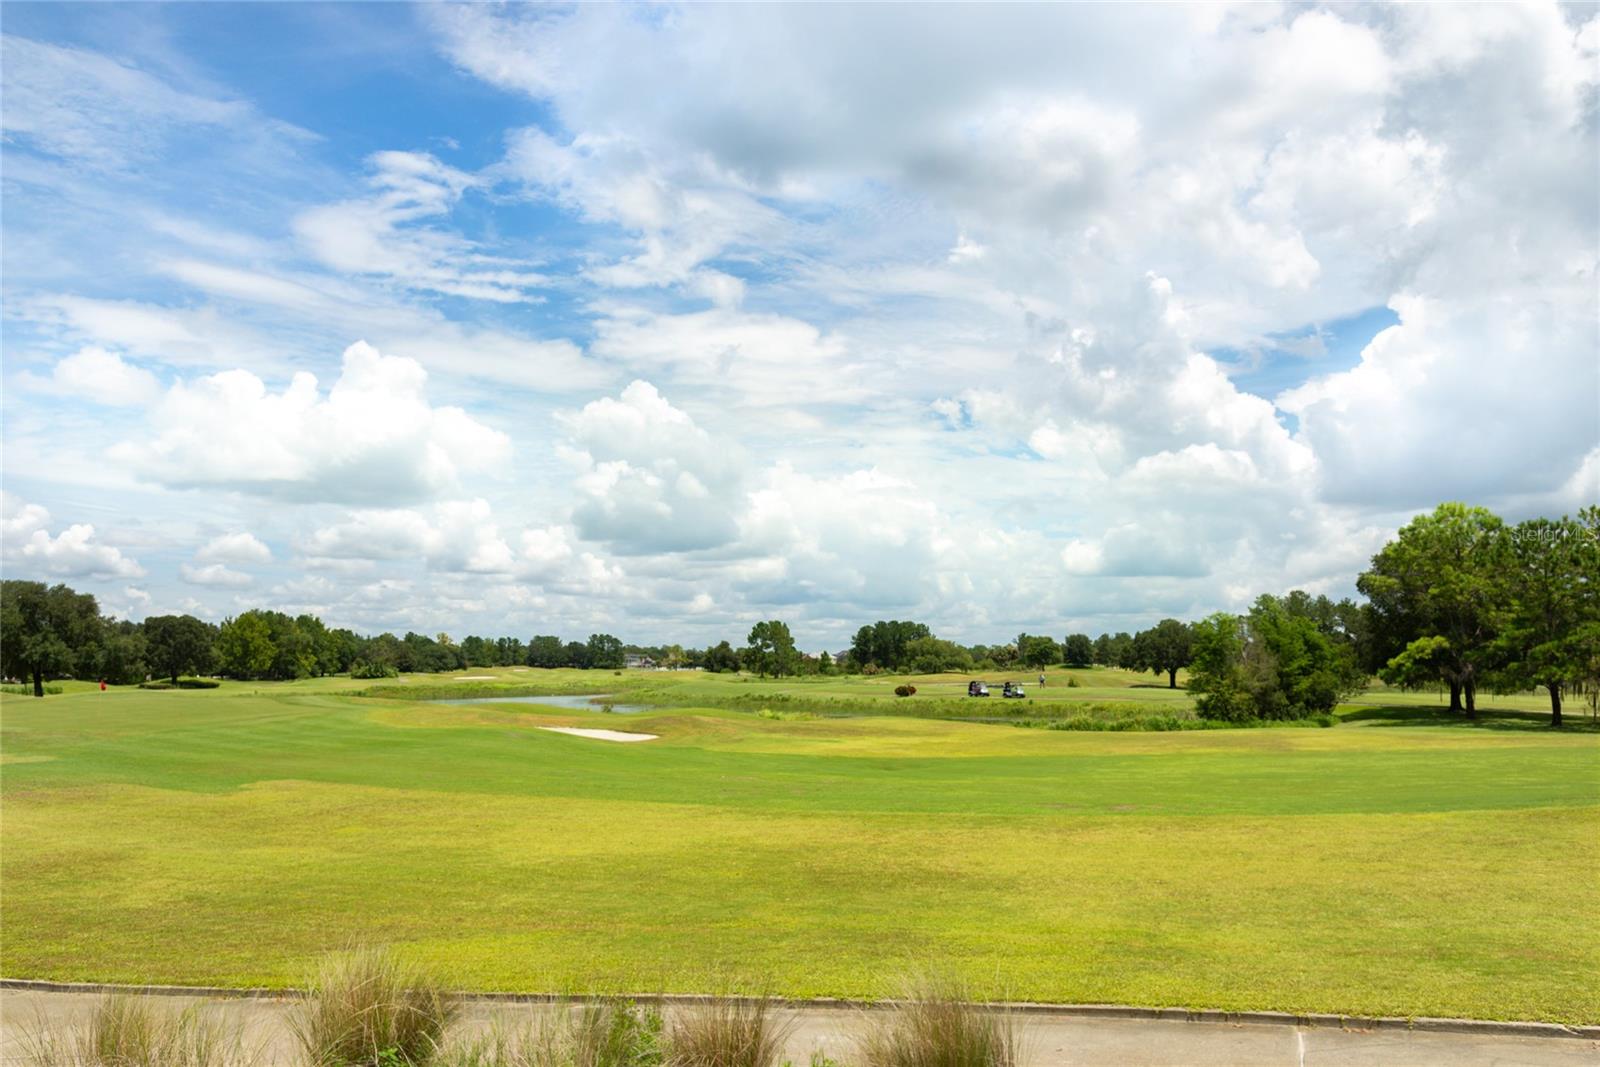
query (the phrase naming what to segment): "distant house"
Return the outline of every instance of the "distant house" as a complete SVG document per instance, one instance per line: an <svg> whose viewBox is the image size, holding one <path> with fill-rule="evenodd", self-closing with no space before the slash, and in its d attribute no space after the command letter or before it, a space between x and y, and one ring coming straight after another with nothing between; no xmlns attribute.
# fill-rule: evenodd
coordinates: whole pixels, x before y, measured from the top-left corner
<svg viewBox="0 0 1600 1067"><path fill-rule="evenodd" d="M657 669L657 662L649 656L637 654L626 654L624 661L625 668L632 669Z"/></svg>

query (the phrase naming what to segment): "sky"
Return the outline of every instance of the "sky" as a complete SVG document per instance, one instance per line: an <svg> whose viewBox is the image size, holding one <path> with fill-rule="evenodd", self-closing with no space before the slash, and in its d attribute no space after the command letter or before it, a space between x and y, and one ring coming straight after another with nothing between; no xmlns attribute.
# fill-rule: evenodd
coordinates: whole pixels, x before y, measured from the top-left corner
<svg viewBox="0 0 1600 1067"><path fill-rule="evenodd" d="M756 619L786 619L803 648L839 647L862 622L910 617L967 644L1032 632L1097 634L1246 606L1258 593L1302 588L1339 597L1397 527L1443 500L1468 500L1515 520L1600 502L1600 12L1593 4L1097 6L4 4L0 9L0 319L4 575L70 583L122 618L187 611L215 621L254 606L309 613L362 632L615 634L632 643L740 641Z"/></svg>

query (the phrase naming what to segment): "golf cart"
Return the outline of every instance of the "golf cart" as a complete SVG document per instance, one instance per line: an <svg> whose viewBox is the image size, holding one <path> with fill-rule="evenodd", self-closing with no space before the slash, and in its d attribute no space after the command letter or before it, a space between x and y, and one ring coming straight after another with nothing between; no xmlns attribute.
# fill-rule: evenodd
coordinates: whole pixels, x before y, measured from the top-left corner
<svg viewBox="0 0 1600 1067"><path fill-rule="evenodd" d="M1007 681L1004 685L1002 695L1006 698L1023 698L1026 696L1024 688L1021 684Z"/></svg>
<svg viewBox="0 0 1600 1067"><path fill-rule="evenodd" d="M988 685L982 681L970 681L967 693L968 697L987 697L990 695Z"/></svg>

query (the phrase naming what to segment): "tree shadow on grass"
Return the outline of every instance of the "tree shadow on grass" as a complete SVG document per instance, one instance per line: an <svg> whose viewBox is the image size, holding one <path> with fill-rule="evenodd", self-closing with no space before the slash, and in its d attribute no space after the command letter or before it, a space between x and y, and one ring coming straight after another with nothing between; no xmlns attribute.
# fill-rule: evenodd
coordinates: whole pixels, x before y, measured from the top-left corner
<svg viewBox="0 0 1600 1067"><path fill-rule="evenodd" d="M1552 732L1549 713L1506 709L1480 708L1476 719L1438 707L1406 705L1362 706L1339 712L1339 718L1346 724L1358 723L1369 726L1430 726L1527 732L1536 731ZM1600 733L1600 722L1591 717L1585 705L1570 710L1564 708L1562 733Z"/></svg>

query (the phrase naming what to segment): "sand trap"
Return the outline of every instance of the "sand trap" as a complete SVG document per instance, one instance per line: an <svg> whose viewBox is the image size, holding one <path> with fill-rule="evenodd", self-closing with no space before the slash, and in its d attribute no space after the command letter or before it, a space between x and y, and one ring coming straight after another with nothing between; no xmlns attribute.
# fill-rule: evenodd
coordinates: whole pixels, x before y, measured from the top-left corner
<svg viewBox="0 0 1600 1067"><path fill-rule="evenodd" d="M594 739L618 742L639 742L657 739L658 735L597 729L545 726L538 729Z"/></svg>
<svg viewBox="0 0 1600 1067"><path fill-rule="evenodd" d="M496 676L488 675L469 675L465 676L455 676L453 680L494 680Z"/></svg>

